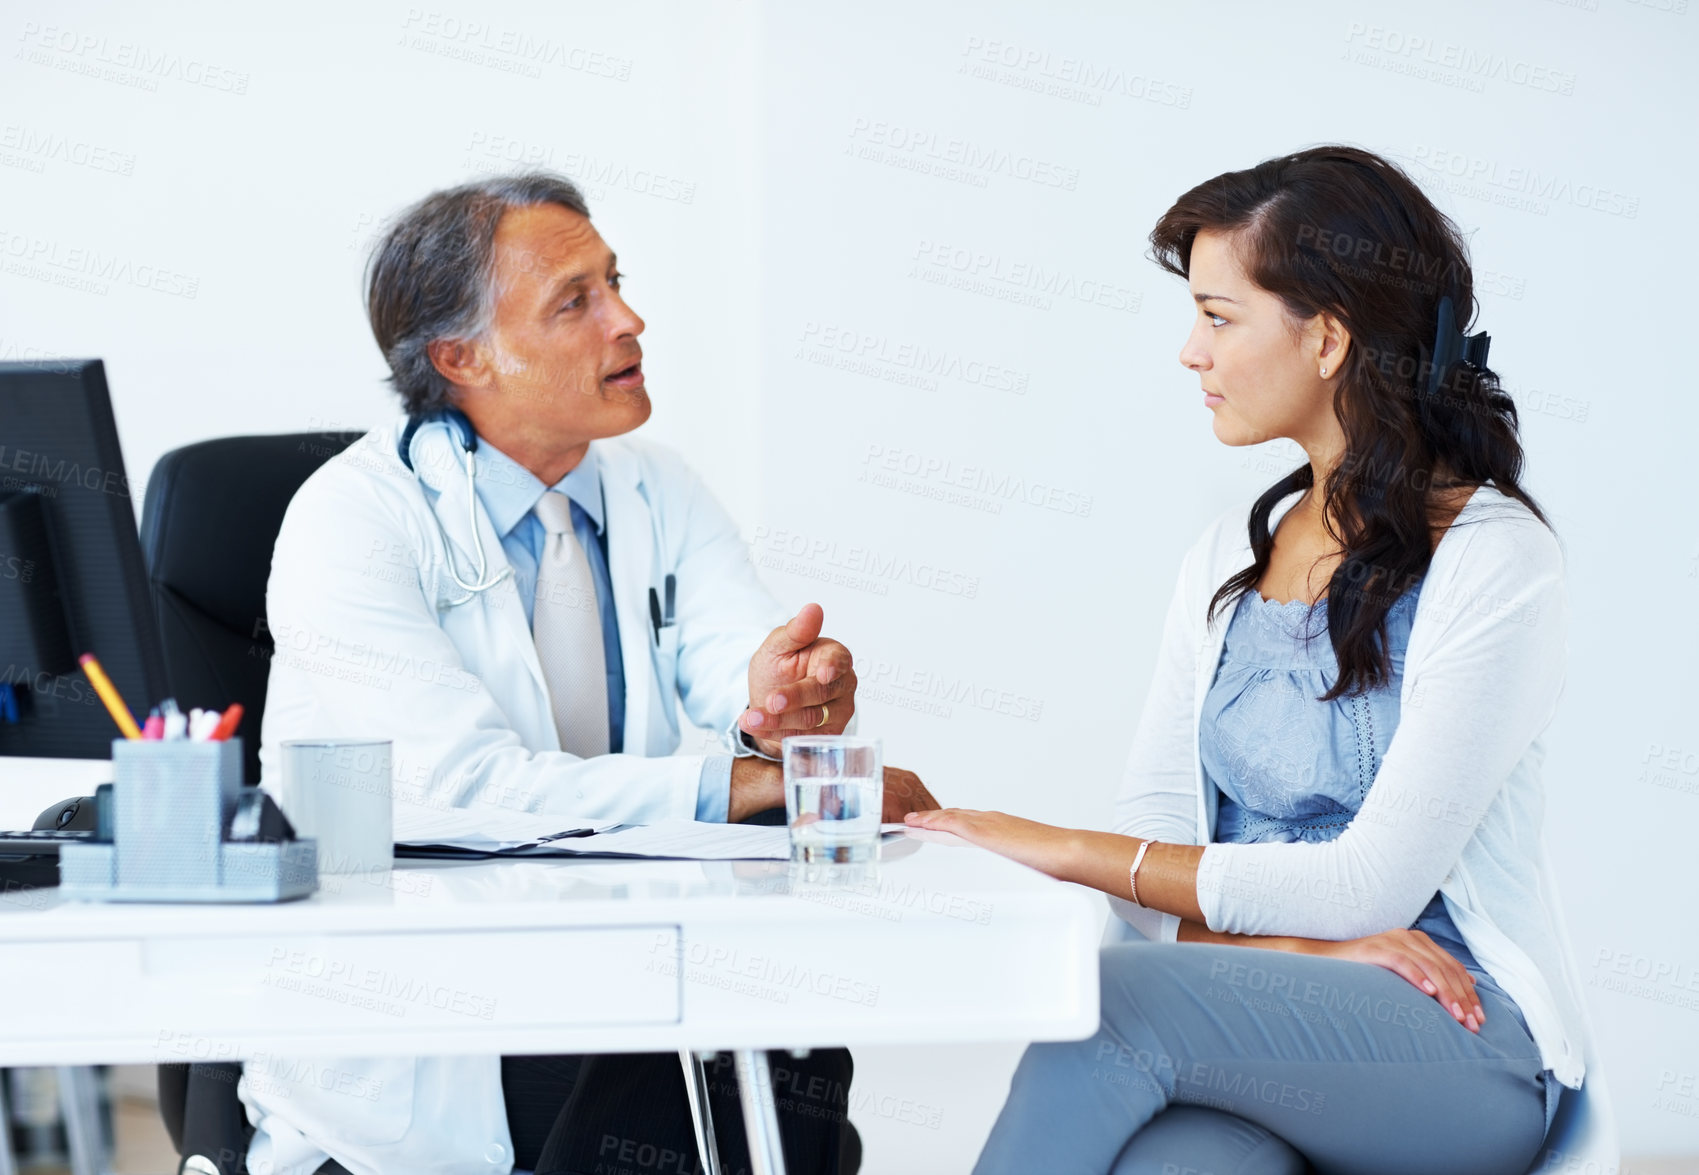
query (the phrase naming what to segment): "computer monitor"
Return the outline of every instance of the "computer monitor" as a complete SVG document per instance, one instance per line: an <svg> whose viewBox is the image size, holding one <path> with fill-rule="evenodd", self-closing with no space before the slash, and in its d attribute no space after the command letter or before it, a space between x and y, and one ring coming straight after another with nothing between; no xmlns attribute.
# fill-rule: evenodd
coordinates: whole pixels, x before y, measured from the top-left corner
<svg viewBox="0 0 1699 1175"><path fill-rule="evenodd" d="M106 759L119 730L76 661L79 654L93 652L139 723L167 693L164 657L152 607L135 514L101 360L50 360L0 364L0 694L0 755Z"/></svg>

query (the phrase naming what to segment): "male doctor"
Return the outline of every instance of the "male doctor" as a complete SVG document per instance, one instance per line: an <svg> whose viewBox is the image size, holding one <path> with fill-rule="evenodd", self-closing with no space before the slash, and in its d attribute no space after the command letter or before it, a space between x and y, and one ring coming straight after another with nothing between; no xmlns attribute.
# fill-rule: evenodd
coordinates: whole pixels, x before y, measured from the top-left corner
<svg viewBox="0 0 1699 1175"><path fill-rule="evenodd" d="M310 477L290 504L276 546L266 605L274 641L260 756L266 785L277 783L281 739L344 736L392 738L396 799L449 811L485 805L636 823L678 818L733 822L784 804L778 740L791 733L843 733L855 714L856 674L848 648L822 636L823 610L810 603L788 620L758 580L735 525L675 453L625 436L650 416L639 338L645 325L624 300L617 263L570 182L537 173L486 180L434 194L404 213L377 249L368 271L368 316L408 415L360 440ZM248 1169L270 1175L506 1172L531 1165L554 1117L549 1082L516 1061L492 1056L314 1061L342 1077L326 1083L296 1064L259 1075L250 1064L240 1090L255 1128ZM914 774L887 768L885 820L938 806ZM725 755L679 755L678 702L696 725L725 732Z"/></svg>

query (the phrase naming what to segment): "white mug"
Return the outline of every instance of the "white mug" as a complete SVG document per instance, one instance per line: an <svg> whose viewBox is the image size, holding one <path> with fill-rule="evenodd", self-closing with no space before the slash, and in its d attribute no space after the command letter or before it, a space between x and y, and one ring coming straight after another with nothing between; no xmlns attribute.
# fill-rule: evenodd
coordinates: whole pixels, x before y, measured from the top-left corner
<svg viewBox="0 0 1699 1175"><path fill-rule="evenodd" d="M317 840L318 871L321 875L378 872L393 868L393 789L390 740L336 738L287 740L281 743L282 787L277 801L298 835Z"/></svg>

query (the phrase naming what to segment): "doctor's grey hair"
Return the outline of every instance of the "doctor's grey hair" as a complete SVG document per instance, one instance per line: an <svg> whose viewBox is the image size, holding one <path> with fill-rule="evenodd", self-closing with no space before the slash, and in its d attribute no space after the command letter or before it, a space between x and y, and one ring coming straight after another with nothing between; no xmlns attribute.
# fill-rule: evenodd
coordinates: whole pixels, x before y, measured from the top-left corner
<svg viewBox="0 0 1699 1175"><path fill-rule="evenodd" d="M433 365L426 349L437 339L476 341L489 329L498 293L495 282L493 241L502 215L510 209L553 203L588 217L589 209L580 191L567 179L544 171L493 177L433 193L401 213L370 256L365 275L367 313L374 336L390 368L389 382L402 397L407 411L413 418L450 405L452 385Z"/></svg>

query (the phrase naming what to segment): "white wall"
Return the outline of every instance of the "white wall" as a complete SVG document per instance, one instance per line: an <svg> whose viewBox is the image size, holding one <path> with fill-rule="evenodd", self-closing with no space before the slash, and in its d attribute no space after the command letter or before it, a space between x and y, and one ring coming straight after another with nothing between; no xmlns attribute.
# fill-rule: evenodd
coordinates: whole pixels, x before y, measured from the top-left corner
<svg viewBox="0 0 1699 1175"><path fill-rule="evenodd" d="M658 328L644 340L659 407L651 429L682 444L735 504L748 509L755 484L737 450L752 424L753 337L726 329L726 315L755 316L757 210L751 18L742 7L562 12L550 4L462 7L307 2L282 14L243 16L218 3L141 6L7 3L0 36L7 39L0 166L6 192L4 298L0 358L47 352L105 357L132 477L139 481L161 453L191 439L235 433L371 427L399 411L363 316L361 268L386 219L427 192L485 172L546 165L579 181L632 278L631 295ZM54 283L83 278L94 292Z"/></svg>
<svg viewBox="0 0 1699 1175"><path fill-rule="evenodd" d="M392 411L358 300L363 253L383 217L428 190L518 155L581 177L646 319L655 434L682 447L741 520L770 581L787 601L819 600L861 664L863 722L947 801L1082 825L1106 818L1181 552L1209 517L1252 496L1292 465L1290 445L1231 451L1215 443L1194 379L1174 361L1191 313L1183 288L1144 259L1145 233L1174 196L1208 176L1320 141L1351 141L1401 160L1470 234L1494 360L1522 406L1530 489L1552 515L1569 555L1574 627L1562 716L1548 735L1549 842L1629 1153L1699 1153L1699 1103L1679 1093L1699 1068L1699 943L1684 864L1699 811L1699 724L1691 665L1699 654L1699 557L1689 323L1699 314L1688 214L1698 21L1684 0L1394 4L1099 4L567 5L514 1L449 9L311 4L262 18L177 5L154 17L120 5L7 3L1 95L0 359L43 353L106 356L132 476L174 445L217 434L379 423ZM995 1110L1017 1049L914 1048L858 1051L871 1171L966 1171ZM1072 288L1023 305L1007 275L1022 264L1067 274ZM193 298L137 286L143 264L194 280ZM130 264L129 277L72 272L74 248ZM182 60L164 76L116 63L136 49ZM914 369L919 351L961 361L938 376ZM76 163L92 147L128 175ZM1059 81L1083 59L1094 81ZM55 283L95 277L95 293Z"/></svg>
<svg viewBox="0 0 1699 1175"><path fill-rule="evenodd" d="M1697 92L1680 72L1699 46L1698 16L1603 0L1592 9L1528 0L1497 5L1423 4L1363 5L1043 5L766 7L764 115L768 206L763 401L805 443L774 447L758 521L835 544L937 563L978 580L972 600L889 581L888 592L812 585L801 573L774 576L792 595L815 591L867 661L894 665L883 698L925 702L901 684L970 682L1043 703L1035 722L956 702L931 713L868 697L862 711L948 803L1005 808L1064 824L1102 821L1146 687L1160 621L1184 547L1217 511L1251 498L1294 464L1289 443L1232 451L1214 441L1195 379L1175 362L1192 310L1182 285L1142 258L1148 229L1176 195L1208 176L1321 141L1355 142L1402 161L1470 235L1493 356L1523 410L1529 488L1550 512L1569 554L1574 623L1562 715L1549 734L1549 839L1629 1153L1699 1152L1699 1105L1676 1094L1699 1057L1699 933L1690 906L1690 832L1699 816L1699 692L1686 668L1699 648L1699 555L1689 319L1698 310L1688 218L1694 162L1665 132ZM921 497L945 476L898 478L899 489L860 480L892 451L1058 487L1092 501L1090 516L1003 499L996 513ZM1131 292L1136 314L1057 295L1038 308L1006 300L1019 286L994 279L1024 263ZM904 387L904 345L1004 366L1029 377L1019 394L949 378ZM933 1076L974 1070L986 1098L1003 1075L933 1057L907 1088L940 1099ZM1485 72L1430 80L1399 71L1424 59L1485 62ZM941 1136L981 1127L978 1099L948 1102ZM872 346L872 361L847 372L809 362L839 346ZM1114 82L1046 93L1074 59ZM1418 39L1432 47L1400 55L1370 48ZM924 171L1007 154L1010 164ZM825 553L801 562L806 571L837 570Z"/></svg>

